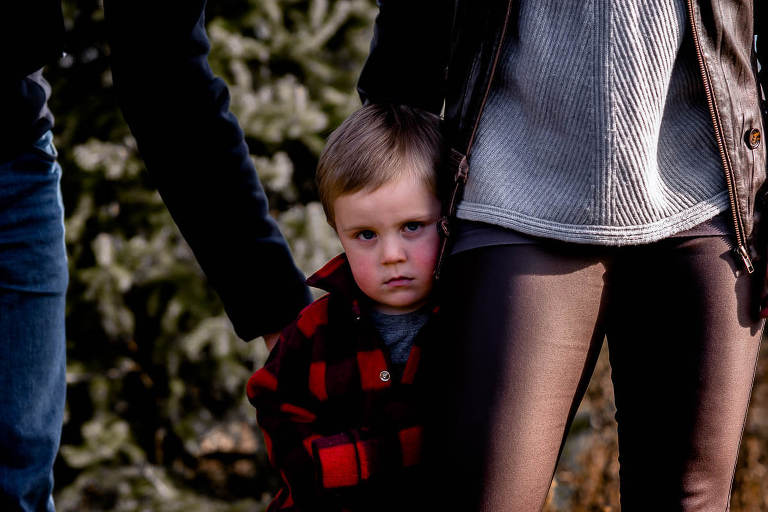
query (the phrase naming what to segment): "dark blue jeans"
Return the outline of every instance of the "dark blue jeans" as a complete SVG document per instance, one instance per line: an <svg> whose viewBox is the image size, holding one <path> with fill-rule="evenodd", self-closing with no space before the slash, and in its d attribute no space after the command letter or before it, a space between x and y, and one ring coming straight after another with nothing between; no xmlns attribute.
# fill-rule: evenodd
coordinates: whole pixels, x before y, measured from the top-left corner
<svg viewBox="0 0 768 512"><path fill-rule="evenodd" d="M53 511L52 489L53 483L52 467L58 449L65 401L65 295L68 279L64 238L63 209L59 185L61 173L50 133L46 133L35 145L14 160L0 163L0 511Z"/></svg>

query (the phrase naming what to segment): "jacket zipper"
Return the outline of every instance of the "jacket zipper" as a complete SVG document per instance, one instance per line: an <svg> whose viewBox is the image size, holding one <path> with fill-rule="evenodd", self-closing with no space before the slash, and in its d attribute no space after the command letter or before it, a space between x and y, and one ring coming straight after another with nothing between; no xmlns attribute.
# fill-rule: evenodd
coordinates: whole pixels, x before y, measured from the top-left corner
<svg viewBox="0 0 768 512"><path fill-rule="evenodd" d="M747 273L752 273L754 268L747 249L747 243L743 227L743 223L738 205L739 202L734 183L735 177L723 140L721 120L714 99L711 81L704 59L701 47L694 13L693 0L687 0L688 12L691 23L691 28L700 72L704 87L707 104L713 124L716 141L721 158L728 192L733 224L735 232L736 244L734 250L740 259Z"/></svg>

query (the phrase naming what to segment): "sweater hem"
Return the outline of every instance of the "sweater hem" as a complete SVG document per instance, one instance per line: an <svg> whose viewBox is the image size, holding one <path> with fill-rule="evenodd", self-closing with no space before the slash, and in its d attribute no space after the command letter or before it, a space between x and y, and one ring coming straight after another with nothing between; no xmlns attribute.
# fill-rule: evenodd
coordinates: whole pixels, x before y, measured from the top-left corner
<svg viewBox="0 0 768 512"><path fill-rule="evenodd" d="M655 242L693 227L714 217L729 208L728 192L724 191L709 199L704 200L689 208L666 218L646 224L623 226L597 225L579 225L567 224L529 217L521 213L490 205L462 201L457 208L457 217L461 219L488 223L517 231L528 235L576 243L612 246L635 245Z"/></svg>

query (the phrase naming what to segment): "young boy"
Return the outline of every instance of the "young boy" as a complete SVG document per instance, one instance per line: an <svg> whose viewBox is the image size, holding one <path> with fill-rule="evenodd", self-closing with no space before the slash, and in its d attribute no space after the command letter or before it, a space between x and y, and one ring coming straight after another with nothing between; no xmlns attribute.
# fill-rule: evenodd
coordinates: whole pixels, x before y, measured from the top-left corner
<svg viewBox="0 0 768 512"><path fill-rule="evenodd" d="M251 375L246 392L257 411L271 463L280 470L283 486L267 510L364 511L402 509L420 481L415 477L422 447L418 371L421 349L433 336L435 307L431 295L439 239L436 224L440 212L435 171L443 150L437 117L405 106L369 105L352 114L331 136L319 160L317 175L318 191L329 223L335 230L345 251L308 279L308 284L330 292L308 306L282 334L264 367Z"/></svg>

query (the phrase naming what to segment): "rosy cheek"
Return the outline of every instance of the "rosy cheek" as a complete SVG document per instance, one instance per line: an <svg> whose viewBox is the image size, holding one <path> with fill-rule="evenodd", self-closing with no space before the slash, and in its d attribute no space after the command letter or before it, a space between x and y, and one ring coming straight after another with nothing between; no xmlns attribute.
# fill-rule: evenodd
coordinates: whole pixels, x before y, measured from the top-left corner
<svg viewBox="0 0 768 512"><path fill-rule="evenodd" d="M358 258L353 261L350 259L351 268L356 282L363 292L366 292L371 289L375 282L375 266L365 258Z"/></svg>
<svg viewBox="0 0 768 512"><path fill-rule="evenodd" d="M420 262L425 265L434 265L437 258L439 247L439 239L436 235L423 242L425 243L421 246L417 257Z"/></svg>

